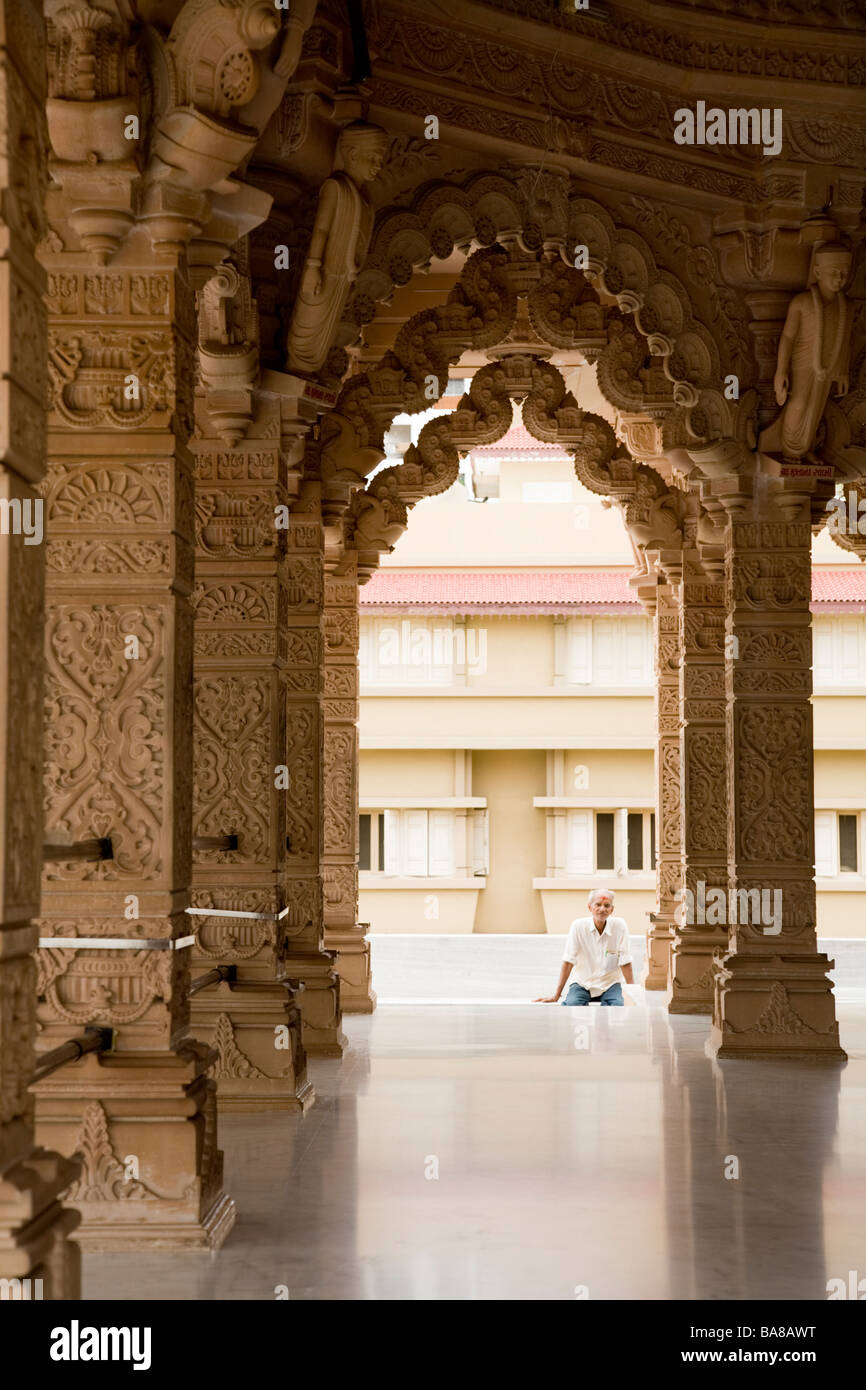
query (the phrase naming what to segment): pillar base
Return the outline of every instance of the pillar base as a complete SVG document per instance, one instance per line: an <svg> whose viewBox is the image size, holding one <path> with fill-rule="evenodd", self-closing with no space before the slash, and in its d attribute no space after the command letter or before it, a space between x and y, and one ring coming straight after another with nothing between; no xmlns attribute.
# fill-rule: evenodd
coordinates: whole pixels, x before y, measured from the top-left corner
<svg viewBox="0 0 866 1390"><path fill-rule="evenodd" d="M673 938L671 926L659 921L653 924L646 934L646 967L642 985L645 990L667 990L670 982L670 955Z"/></svg>
<svg viewBox="0 0 866 1390"><path fill-rule="evenodd" d="M713 1015L714 1007L716 966L714 956L727 947L727 937L715 932L690 931L686 934L679 933L674 936L671 951L671 967L670 996L667 1007L670 1014Z"/></svg>
<svg viewBox="0 0 866 1390"><path fill-rule="evenodd" d="M69 1238L79 1225L78 1213L61 1205L60 1197L80 1172L80 1162L34 1146L24 1122L19 1122L20 1135L11 1133L12 1125L4 1135L4 1149L7 1153L14 1147L19 1148L15 1158L2 1164L0 1171L0 1278L21 1281L20 1294L21 1299L78 1300L81 1290L79 1243Z"/></svg>
<svg viewBox="0 0 866 1390"><path fill-rule="evenodd" d="M236 1214L233 1200L223 1190L223 1154L217 1147L216 1084L205 1074L216 1058L213 1050L190 1040L175 1052L90 1055L55 1072L30 1088L36 1102L36 1136L64 1153L82 1155L82 1171L67 1192L65 1201L82 1216L75 1238L85 1252L200 1249L217 1249L231 1230Z"/></svg>
<svg viewBox="0 0 866 1390"><path fill-rule="evenodd" d="M848 1059L840 1045L834 1005L833 988L825 973L835 964L822 954L728 954L718 956L713 1026L706 1050L718 1059L749 1058L769 1058L840 1063Z"/></svg>
<svg viewBox="0 0 866 1390"><path fill-rule="evenodd" d="M303 986L299 993L299 1001L303 1025L302 1039L304 1049L308 1055L341 1057L349 1045L341 1026L340 978L334 967L334 951L321 951L303 955L290 955L285 961L285 976L294 989Z"/></svg>
<svg viewBox="0 0 866 1390"><path fill-rule="evenodd" d="M306 1057L301 1039L302 1026L301 1015L286 984L275 982L225 982L196 995L191 1002L191 1031L208 1040L219 1056L208 1073L218 1084L217 1104L219 1113L305 1112L315 1101L315 1092L307 1077Z"/></svg>
<svg viewBox="0 0 866 1390"><path fill-rule="evenodd" d="M375 1011L377 998L372 986L370 954L370 942L356 929L348 928L344 930L336 929L326 929L325 936L326 949L335 953L335 967L340 980L340 1006L342 1014L369 1014Z"/></svg>

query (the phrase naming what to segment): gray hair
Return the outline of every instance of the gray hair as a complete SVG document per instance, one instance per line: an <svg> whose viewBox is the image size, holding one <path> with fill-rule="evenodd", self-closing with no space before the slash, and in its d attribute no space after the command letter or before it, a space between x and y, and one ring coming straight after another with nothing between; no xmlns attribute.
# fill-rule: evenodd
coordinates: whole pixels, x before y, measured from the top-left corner
<svg viewBox="0 0 866 1390"><path fill-rule="evenodd" d="M605 889L597 889L591 891L588 898L587 905L591 910L594 900L599 896L603 895L609 898L613 907L615 900L615 894L613 890Z"/></svg>

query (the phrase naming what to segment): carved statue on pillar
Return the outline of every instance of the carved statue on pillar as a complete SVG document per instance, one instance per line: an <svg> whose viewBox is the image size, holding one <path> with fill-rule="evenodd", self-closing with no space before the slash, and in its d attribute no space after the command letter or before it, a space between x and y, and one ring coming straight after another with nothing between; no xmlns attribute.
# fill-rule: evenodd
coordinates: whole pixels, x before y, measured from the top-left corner
<svg viewBox="0 0 866 1390"><path fill-rule="evenodd" d="M315 374L325 361L351 285L363 263L372 230L374 213L372 203L363 185L375 178L382 166L388 141L386 131L363 122L353 122L341 132L337 146L337 158L342 167L322 183L314 228L288 335L289 368L296 373Z"/></svg>
<svg viewBox="0 0 866 1390"><path fill-rule="evenodd" d="M779 346L774 386L777 403L783 407L780 415L760 436L759 447L762 452L781 454L787 459L800 459L811 452L831 389L838 397L847 394L849 350L852 316L851 303L842 291L851 269L851 252L841 243L830 242L819 246L814 253L809 287L791 300Z"/></svg>
<svg viewBox="0 0 866 1390"><path fill-rule="evenodd" d="M258 315L252 296L249 276L226 261L216 271L199 295L199 368L206 395L208 413L217 431L229 446L235 446L243 437L254 415L253 389L259 370L258 343Z"/></svg>

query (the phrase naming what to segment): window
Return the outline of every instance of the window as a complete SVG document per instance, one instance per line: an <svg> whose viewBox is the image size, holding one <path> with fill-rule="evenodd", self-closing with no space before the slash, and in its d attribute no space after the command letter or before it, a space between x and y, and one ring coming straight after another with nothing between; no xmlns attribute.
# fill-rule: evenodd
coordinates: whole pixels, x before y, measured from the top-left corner
<svg viewBox="0 0 866 1390"><path fill-rule="evenodd" d="M649 811L633 811L623 808L615 811L570 810L567 814L567 836L566 871L568 875L580 875L608 871L619 874L631 872L651 872L655 864L655 814Z"/></svg>
<svg viewBox="0 0 866 1390"><path fill-rule="evenodd" d="M361 814L359 818L359 869L369 871L371 867L371 826L372 816L368 814Z"/></svg>
<svg viewBox="0 0 866 1390"><path fill-rule="evenodd" d="M632 871L641 871L644 867L644 817L642 813L631 813L627 814L627 868Z"/></svg>
<svg viewBox="0 0 866 1390"><path fill-rule="evenodd" d="M445 685L453 683L456 664L466 660L466 635L462 628L456 632L449 618L435 619L396 617L392 618L362 618L360 626L359 657L360 680L363 685Z"/></svg>
<svg viewBox="0 0 866 1390"><path fill-rule="evenodd" d="M359 869L366 871L382 871L384 867L384 816L380 813L362 813L359 818Z"/></svg>
<svg viewBox="0 0 866 1390"><path fill-rule="evenodd" d="M604 687L642 686L651 684L653 667L650 620L641 617L597 618L571 618L568 623L567 678L569 684L584 685L593 684Z"/></svg>
<svg viewBox="0 0 866 1390"><path fill-rule="evenodd" d="M816 876L821 877L835 877L850 874L862 874L866 854L866 811L818 811L815 816L815 836Z"/></svg>
<svg viewBox="0 0 866 1390"><path fill-rule="evenodd" d="M380 812L361 814L359 826L359 870L403 877L450 877L455 873L455 813L450 811L412 810L384 810Z"/></svg>
<svg viewBox="0 0 866 1390"><path fill-rule="evenodd" d="M828 687L847 687L856 688L866 686L866 616L840 616L816 615L813 620L813 667L815 688Z"/></svg>
<svg viewBox="0 0 866 1390"><path fill-rule="evenodd" d="M614 813L596 813L596 861L595 868L602 870L614 870Z"/></svg>
<svg viewBox="0 0 866 1390"><path fill-rule="evenodd" d="M857 816L850 814L840 814L838 818L839 848L839 868L841 873L858 873Z"/></svg>

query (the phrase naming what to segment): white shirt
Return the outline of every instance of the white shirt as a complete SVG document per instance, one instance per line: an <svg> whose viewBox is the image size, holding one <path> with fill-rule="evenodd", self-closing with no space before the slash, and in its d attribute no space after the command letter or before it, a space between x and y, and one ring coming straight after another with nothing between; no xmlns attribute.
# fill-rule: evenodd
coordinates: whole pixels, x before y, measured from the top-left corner
<svg viewBox="0 0 866 1390"><path fill-rule="evenodd" d="M575 919L569 928L563 960L574 964L573 980L589 990L592 997L598 997L612 985L624 979L619 966L632 963L627 925L624 919L611 915L600 934L591 916Z"/></svg>

